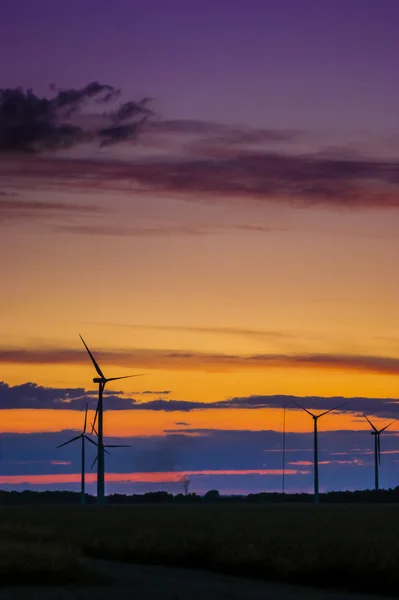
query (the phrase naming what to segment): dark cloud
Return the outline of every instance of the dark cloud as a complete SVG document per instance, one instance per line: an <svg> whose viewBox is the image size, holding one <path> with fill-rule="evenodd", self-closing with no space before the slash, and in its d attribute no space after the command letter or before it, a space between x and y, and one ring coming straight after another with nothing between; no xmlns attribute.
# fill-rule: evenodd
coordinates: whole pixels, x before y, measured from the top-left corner
<svg viewBox="0 0 399 600"><path fill-rule="evenodd" d="M160 411L169 412L188 412L192 410L199 409L208 408L208 404L203 402L196 402L180 400L168 400L158 399L142 403L135 408L142 410Z"/></svg>
<svg viewBox="0 0 399 600"><path fill-rule="evenodd" d="M346 403L343 407L338 409L338 412L351 412L372 415L382 418L389 418L394 419L399 418L399 399L385 398L345 397L328 397L310 396L300 397L288 395L275 395L273 396L254 396L233 398L214 403L214 407L231 408L243 409L282 408L285 406L290 410L302 410L293 403L295 402L299 403L310 411L320 411L329 410L341 404Z"/></svg>
<svg viewBox="0 0 399 600"><path fill-rule="evenodd" d="M77 116L89 100L102 104L107 104L119 97L120 91L109 85L93 82L80 89L57 89L54 85L50 86L55 95L50 98L36 96L32 90L25 91L21 88L7 89L0 89L0 152L36 153L45 150L49 151L72 147L85 142L98 141L103 144L114 143L128 139L132 139L141 123L142 118L152 114L146 106L147 101L125 103L115 110L103 115L103 126L96 129L84 125L84 119L78 120Z"/></svg>
<svg viewBox="0 0 399 600"><path fill-rule="evenodd" d="M140 124L135 123L126 125L127 124L115 125L110 127L99 129L99 135L102 138L101 143L101 147L113 145L120 142L132 141L136 141L140 128L146 123L144 118Z"/></svg>
<svg viewBox="0 0 399 600"><path fill-rule="evenodd" d="M131 101L127 102L120 107L116 113L115 117L119 121L123 122L131 119L137 116L141 116L144 114L149 115L153 115L152 111L148 108L148 104L154 99L147 97L137 102Z"/></svg>
<svg viewBox="0 0 399 600"><path fill-rule="evenodd" d="M304 368L308 367L390 375L397 375L399 368L399 359L389 356L381 356L346 354L318 354L312 353L236 355L204 353L191 351L185 352L181 351L144 349L130 349L132 350L99 351L95 353L101 361L109 365L139 369L161 369L215 372L229 372L244 369L289 368ZM79 349L57 348L34 348L30 349L22 348L2 347L0 351L0 363L29 364L85 364L85 356Z"/></svg>
<svg viewBox="0 0 399 600"><path fill-rule="evenodd" d="M59 88L54 84L50 84L50 89L58 94L51 100L51 105L58 109L65 109L68 115L69 115L76 111L89 99L95 98L96 102L102 103L106 103L114 99L120 95L120 91L112 86L106 84L104 85L97 82L93 82L81 89L63 89ZM35 97L30 90L27 94L33 103Z"/></svg>
<svg viewBox="0 0 399 600"><path fill-rule="evenodd" d="M21 385L10 386L4 382L0 382L0 409L17 409L21 408L38 409L78 410L82 411L85 410L87 404L89 408L95 410L97 404L98 390L86 390L83 388L51 388L40 386L35 383L28 382ZM126 398L111 390L106 390L105 394L107 401L105 402L104 409L120 410L131 409L137 401L132 398Z"/></svg>
<svg viewBox="0 0 399 600"><path fill-rule="evenodd" d="M319 397L313 396L301 397L286 395L260 396L239 397L213 402L157 399L139 403L135 398L125 396L122 391L112 390L106 390L105 410L141 410L171 412L188 412L198 410L225 409L254 409L281 408L285 405L290 412L300 410L293 402L297 402L309 410L321 411L328 410L346 402L339 412L366 414L371 417L388 418L394 419L399 418L399 399L354 397L350 398L340 397ZM25 408L71 410L85 410L87 402L90 409L95 409L97 401L97 390L87 390L83 388L50 388L31 383L13 386L0 382L0 409ZM169 391L161 392L146 391L142 392L134 392L133 395L146 394L153 394L166 395ZM187 422L180 422L175 425L188 426Z"/></svg>

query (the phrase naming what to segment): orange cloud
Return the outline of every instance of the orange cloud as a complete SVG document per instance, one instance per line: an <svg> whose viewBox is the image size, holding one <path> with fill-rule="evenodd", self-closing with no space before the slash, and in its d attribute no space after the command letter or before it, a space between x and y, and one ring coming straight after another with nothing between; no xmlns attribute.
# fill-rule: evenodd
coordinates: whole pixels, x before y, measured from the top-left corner
<svg viewBox="0 0 399 600"><path fill-rule="evenodd" d="M313 462L309 461L293 461L288 463L291 465L300 466L312 466L313 464ZM332 462L330 461L318 461L318 464L321 465L329 464ZM341 461L336 461L339 462Z"/></svg>
<svg viewBox="0 0 399 600"><path fill-rule="evenodd" d="M131 350L96 351L95 356L102 364L139 369L218 372L227 372L250 369L281 368L299 368L332 369L393 375L399 373L399 359L388 356L356 355L348 354L269 354L237 355L205 353L190 351L181 351L150 349L133 349ZM1 348L0 353L0 363L23 364L38 364L42 365L63 364L87 365L87 356L80 350L57 348Z"/></svg>
<svg viewBox="0 0 399 600"><path fill-rule="evenodd" d="M195 475L199 476L216 475L282 475L282 469L255 470L210 470L198 471L176 472L152 472L130 473L106 473L105 478L107 482L129 482L136 483L140 482L157 483L162 483L179 482L184 475ZM21 484L25 483L34 484L67 483L78 483L81 479L81 473L74 473L70 474L23 475L12 475L0 476L0 484ZM285 475L309 474L310 471L287 469L285 471ZM85 480L89 483L95 482L97 477L95 473L88 473Z"/></svg>

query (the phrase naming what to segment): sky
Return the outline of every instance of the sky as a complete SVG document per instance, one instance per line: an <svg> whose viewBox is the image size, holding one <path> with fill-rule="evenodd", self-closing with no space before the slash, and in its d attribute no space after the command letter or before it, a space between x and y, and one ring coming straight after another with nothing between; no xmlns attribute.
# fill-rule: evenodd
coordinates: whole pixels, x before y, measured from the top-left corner
<svg viewBox="0 0 399 600"><path fill-rule="evenodd" d="M382 428L398 415L399 282L396 276L399 251L399 84L397 71L399 6L396 0L279 0L126 1L74 0L64 2L16 0L0 8L0 53L13 59L0 63L0 244L2 291L0 297L0 486L4 489L79 489L79 447L55 448L81 429L86 402L95 411L94 371L78 335L82 334L107 376L139 375L108 391L105 403L105 434L111 443L127 443L131 448L114 450L107 460L107 491L141 492L159 489L180 490L180 480L187 472L194 492L217 488L222 494L281 490L283 409L286 405L286 491L312 490L312 419L293 400L318 413L348 400L346 406L320 419L320 485L322 490L367 488L373 485L373 440L364 412ZM382 437L381 485L396 487L399 426L394 422Z"/></svg>

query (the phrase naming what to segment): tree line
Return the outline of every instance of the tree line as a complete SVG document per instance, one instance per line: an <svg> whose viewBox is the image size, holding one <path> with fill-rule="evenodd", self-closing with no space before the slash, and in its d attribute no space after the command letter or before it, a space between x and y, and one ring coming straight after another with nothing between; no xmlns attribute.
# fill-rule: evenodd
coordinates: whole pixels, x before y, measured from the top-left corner
<svg viewBox="0 0 399 600"><path fill-rule="evenodd" d="M107 504L117 505L146 504L202 504L213 503L228 504L251 503L255 504L280 503L313 503L313 494L303 493L286 493L266 492L254 494L226 496L220 494L218 490L210 490L203 495L180 493L176 495L163 491L140 494L111 494L106 497ZM62 491L37 491L25 490L20 492L2 490L0 494L0 505L80 505L80 492ZM371 503L375 502L390 503L399 502L399 486L392 488L380 490L334 491L320 494L320 502L325 503ZM96 497L86 493L86 504L91 505L96 504Z"/></svg>

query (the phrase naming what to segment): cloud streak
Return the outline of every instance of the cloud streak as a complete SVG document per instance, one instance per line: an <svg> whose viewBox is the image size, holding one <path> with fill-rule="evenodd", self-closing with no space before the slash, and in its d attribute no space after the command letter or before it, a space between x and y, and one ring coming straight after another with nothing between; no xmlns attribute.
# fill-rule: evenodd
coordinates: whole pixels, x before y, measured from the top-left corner
<svg viewBox="0 0 399 600"><path fill-rule="evenodd" d="M79 191L118 191L128 193L150 193L165 194L197 202L233 204L243 198L259 204L272 202L306 208L327 206L342 209L399 208L399 162L392 161L328 158L315 155L295 155L260 152L238 152L228 158L202 157L168 157L125 161L67 160L41 159L38 169L26 164L25 176L37 182L52 182L64 189ZM5 176L12 175L12 164L3 161L1 169Z"/></svg>
<svg viewBox="0 0 399 600"><path fill-rule="evenodd" d="M171 390L163 390L159 391L155 390L146 390L142 391L137 391L131 392L135 395L169 395L171 394Z"/></svg>
<svg viewBox="0 0 399 600"><path fill-rule="evenodd" d="M187 236L195 236L214 235L222 233L250 231L253 233L262 233L281 231L284 229L279 228L259 226L230 225L218 226L210 225L199 227L186 224L178 225L167 224L158 226L140 226L130 227L127 225L119 225L115 226L104 223L98 224L73 224L53 225L52 230L58 232L86 235L122 236L135 237L164 237Z"/></svg>
<svg viewBox="0 0 399 600"><path fill-rule="evenodd" d="M127 329L125 328L160 331L169 331L185 333L209 334L213 335L215 334L263 339L291 339L296 337L292 334L279 331L271 331L239 328L235 327L202 327L188 326L166 325L156 325L105 323L100 323L100 325L110 327L120 328Z"/></svg>
<svg viewBox="0 0 399 600"><path fill-rule="evenodd" d="M136 473L113 473L107 472L105 475L106 482L119 482L131 483L144 482L161 484L166 483L180 483L183 475L197 476L250 475L281 475L281 469L260 469L248 470L206 470L186 472L147 472ZM44 485L52 483L75 483L80 482L80 473L71 473L69 474L35 475L16 475L0 476L0 484L35 484ZM284 471L286 475L308 475L310 471L302 469L292 469L288 468ZM88 473L86 476L88 484L96 482L96 473Z"/></svg>
<svg viewBox="0 0 399 600"><path fill-rule="evenodd" d="M391 356L381 356L346 354L319 354L309 353L287 354L263 354L239 355L151 349L133 349L129 350L96 351L96 355L103 364L139 369L162 370L167 369L181 371L229 372L250 369L283 368L303 368L338 370L385 375L397 375L399 368L399 359ZM24 348L2 347L0 351L0 363L25 364L85 364L85 355L77 349L59 348Z"/></svg>
<svg viewBox="0 0 399 600"><path fill-rule="evenodd" d="M162 134L185 136L188 138L188 143L192 142L193 138L204 144L211 146L225 144L238 145L261 144L267 142L275 143L291 141L301 137L302 132L298 130L283 130L243 127L236 127L212 121L207 121L192 119L157 119L150 122L148 126L149 133L153 132Z"/></svg>
<svg viewBox="0 0 399 600"><path fill-rule="evenodd" d="M100 213L99 208L93 205L81 205L72 203L56 202L41 202L25 200L18 198L4 200L0 198L0 223L17 222L21 222L41 221L43 217L50 218L58 218L61 216L87 216Z"/></svg>

